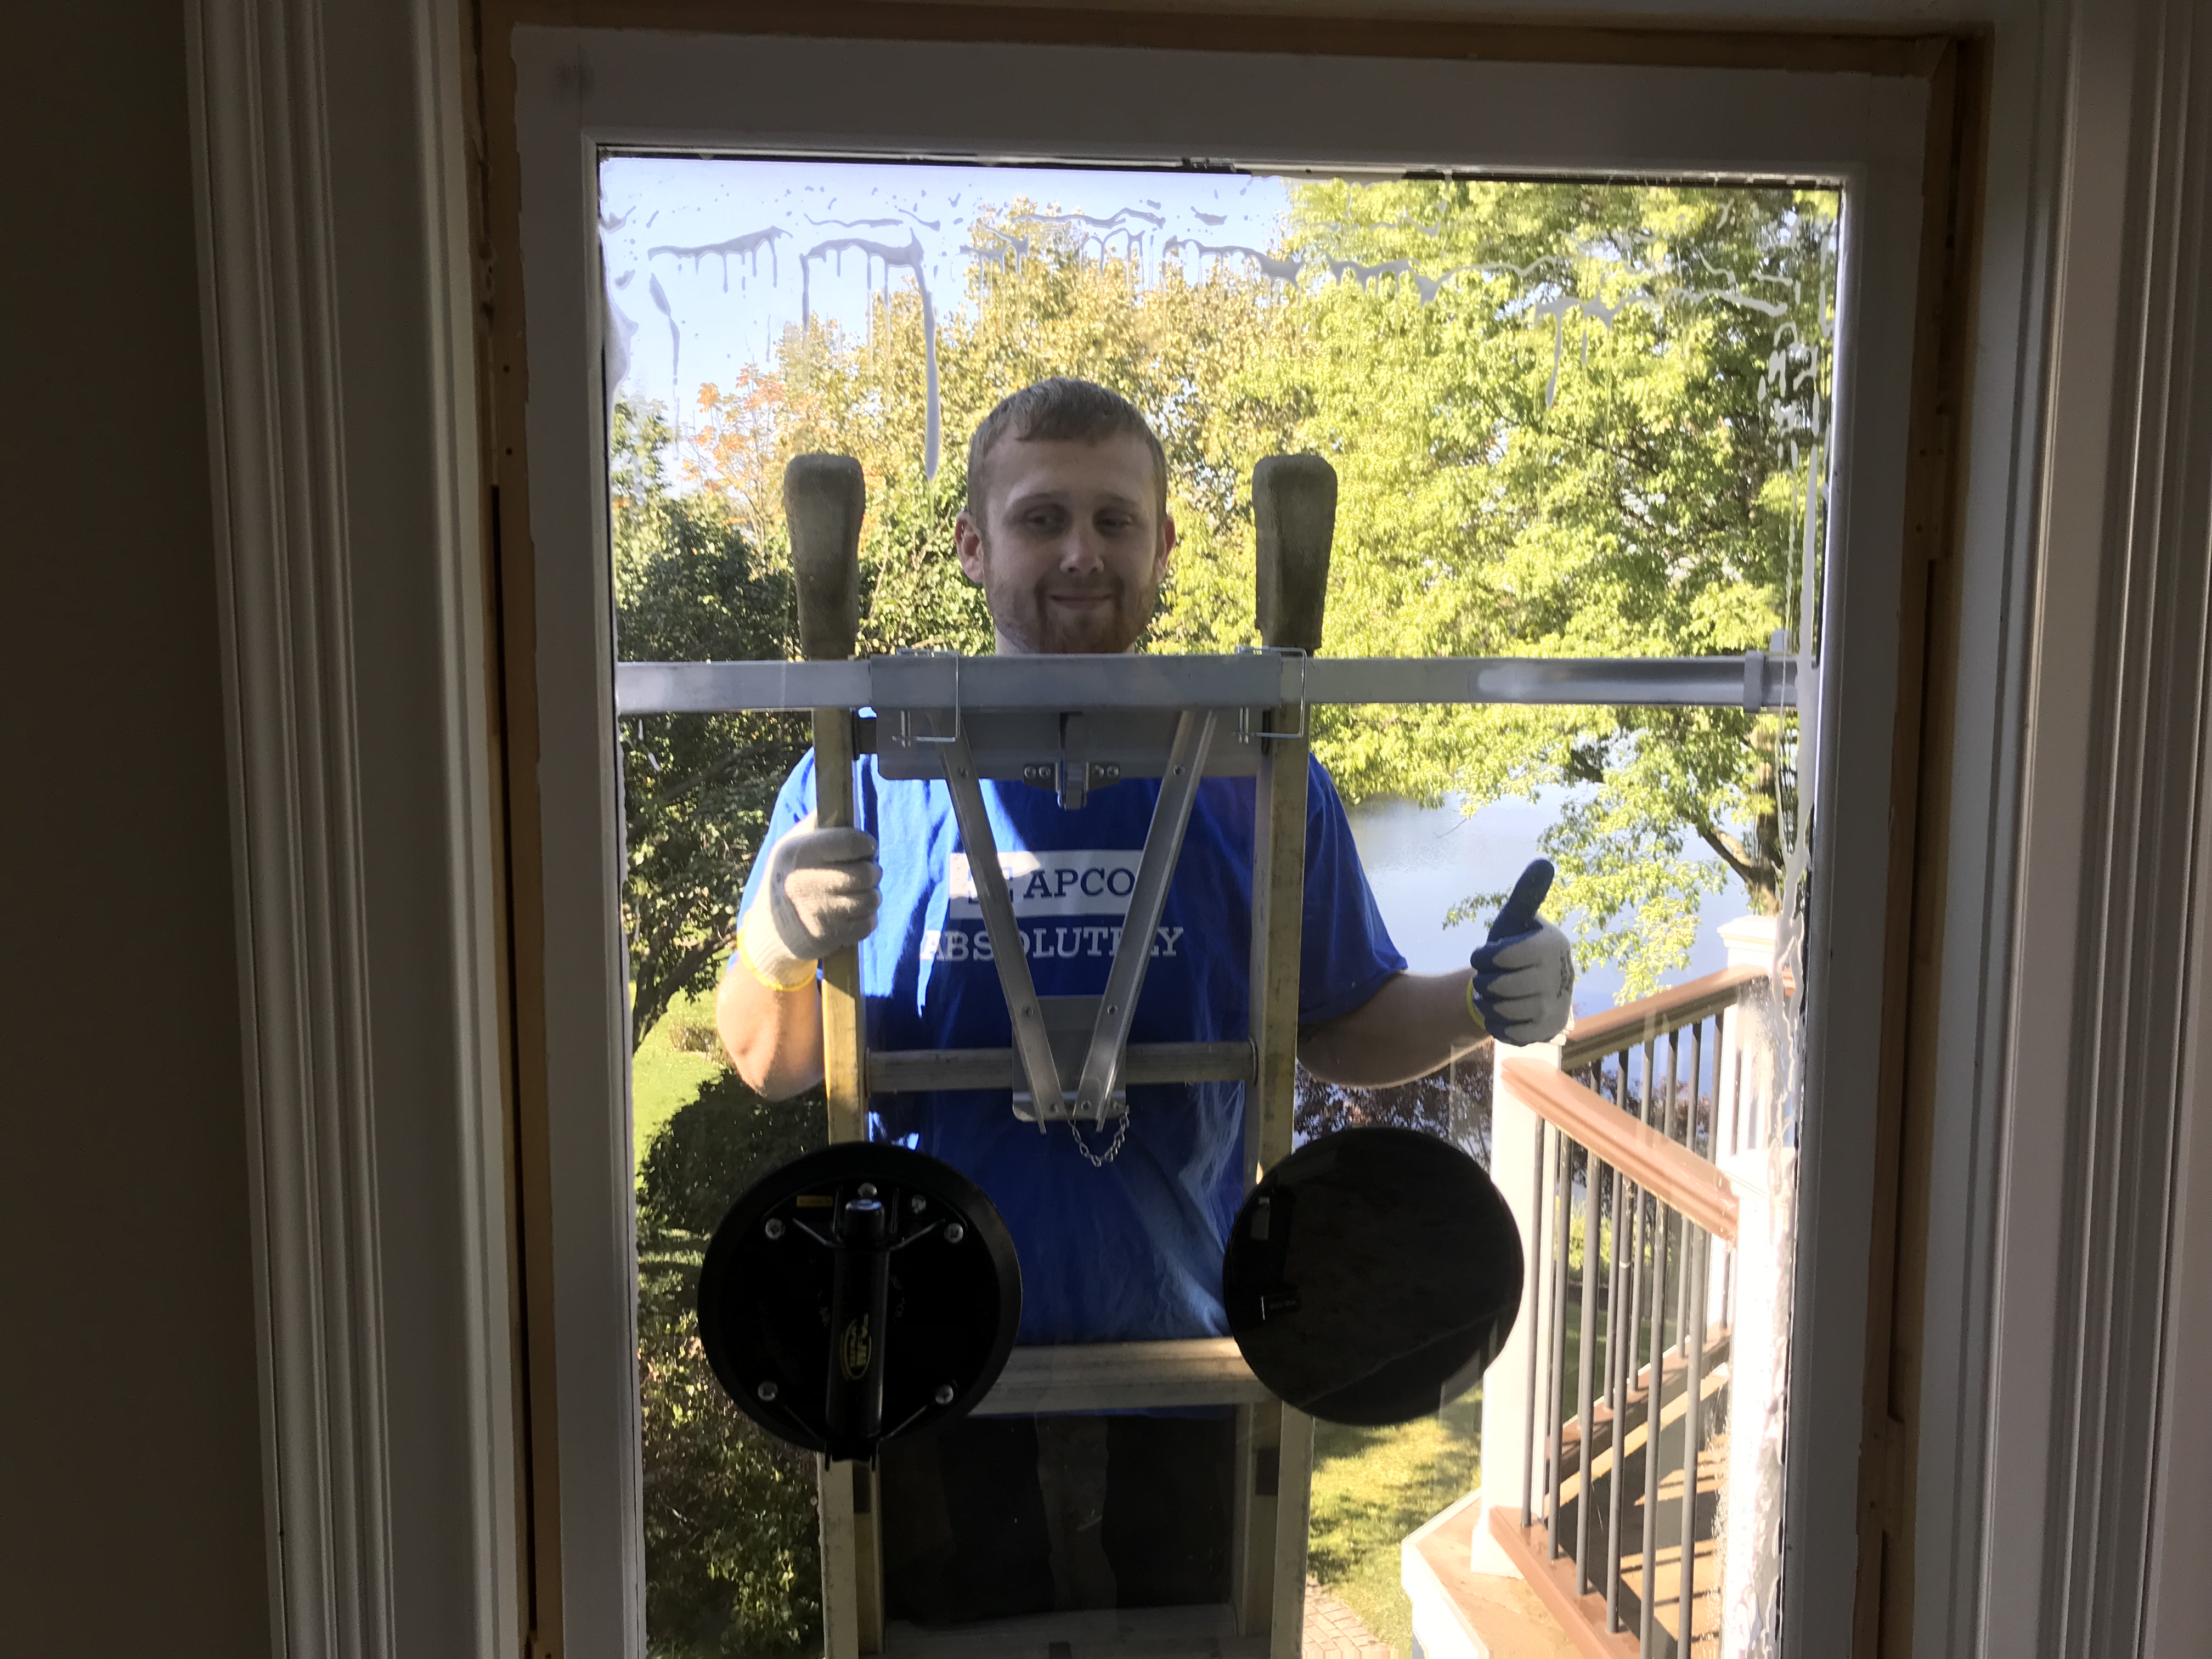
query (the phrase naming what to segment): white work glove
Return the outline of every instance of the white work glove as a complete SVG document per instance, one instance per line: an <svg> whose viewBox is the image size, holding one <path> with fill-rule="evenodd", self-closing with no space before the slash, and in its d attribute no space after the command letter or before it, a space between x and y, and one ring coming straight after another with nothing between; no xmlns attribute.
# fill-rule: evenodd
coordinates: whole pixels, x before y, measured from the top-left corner
<svg viewBox="0 0 2212 1659"><path fill-rule="evenodd" d="M1559 927L1540 920L1536 914L1552 884L1555 870L1548 860L1539 859L1529 863L1491 928L1486 943L1472 953L1468 1003L1477 1019L1495 1038L1517 1046L1549 1041L1564 1030L1571 1014L1575 972L1571 942Z"/></svg>
<svg viewBox="0 0 2212 1659"><path fill-rule="evenodd" d="M767 852L769 865L739 930L739 954L755 975L771 988L787 993L811 984L820 958L863 940L873 932L878 909L880 874L875 838L855 828L817 829L810 812Z"/></svg>

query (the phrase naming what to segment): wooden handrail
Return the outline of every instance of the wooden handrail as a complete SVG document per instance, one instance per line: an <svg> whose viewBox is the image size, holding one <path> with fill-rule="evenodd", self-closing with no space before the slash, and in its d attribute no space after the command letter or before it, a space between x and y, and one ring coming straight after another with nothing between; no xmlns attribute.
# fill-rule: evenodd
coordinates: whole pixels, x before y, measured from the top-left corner
<svg viewBox="0 0 2212 1659"><path fill-rule="evenodd" d="M1562 1043L1561 1069L1572 1073L1603 1057L1685 1027L1738 1003L1744 986L1767 981L1767 969L1753 966L1739 966L1723 969L1574 1023Z"/></svg>
<svg viewBox="0 0 2212 1659"><path fill-rule="evenodd" d="M1516 1058L1505 1060L1499 1072L1506 1087L1523 1103L1599 1158L1618 1169L1717 1239L1733 1246L1737 1237L1739 1206L1733 1188L1720 1169L1561 1073L1536 1060Z"/></svg>

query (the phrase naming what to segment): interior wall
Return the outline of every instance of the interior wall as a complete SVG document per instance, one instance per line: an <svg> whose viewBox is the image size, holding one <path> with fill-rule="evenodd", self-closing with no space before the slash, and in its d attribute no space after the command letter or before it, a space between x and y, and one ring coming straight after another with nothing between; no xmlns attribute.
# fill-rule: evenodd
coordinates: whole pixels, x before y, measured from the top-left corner
<svg viewBox="0 0 2212 1659"><path fill-rule="evenodd" d="M177 0L109 0L11 13L13 76L0 112L14 176L9 258L0 262L0 659L9 688L0 738L0 1655L253 1655L270 1650L231 855L186 93L185 9Z"/></svg>

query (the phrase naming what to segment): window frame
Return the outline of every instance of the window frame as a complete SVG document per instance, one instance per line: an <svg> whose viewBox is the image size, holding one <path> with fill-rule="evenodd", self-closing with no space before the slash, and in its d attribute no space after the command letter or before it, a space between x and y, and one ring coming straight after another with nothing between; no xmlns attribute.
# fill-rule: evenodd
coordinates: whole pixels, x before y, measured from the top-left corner
<svg viewBox="0 0 2212 1659"><path fill-rule="evenodd" d="M195 0L184 15L227 705L273 1651L564 1651L543 1099L533 604L511 31L526 19L842 38L1075 40L1352 55L1825 68L1950 82L1931 115L1926 382L1917 390L1898 746L1891 1001L1875 1040L1889 1056L1872 1109L1890 1128L1899 1255L1870 1266L1897 1311L1874 1315L1859 1623L1820 1632L1816 1650L1995 1654L2155 1650L2205 1597L2202 1413L2172 1419L2203 1330L2185 1290L2201 1261L2209 1137L2197 1133L2207 915L2195 870L2212 793L2152 735L2206 712L2202 635L2147 622L2193 612L2212 473L2212 377L2191 374L2212 276L2202 251L2212 64L2183 0L1727 0L1692 15L1561 0L1536 21L1350 15L1340 0L1284 0L1274 14L842 0Z"/></svg>
<svg viewBox="0 0 2212 1659"><path fill-rule="evenodd" d="M1897 617L1921 213L1924 82L1838 71L1292 58L1087 46L808 40L524 27L514 31L524 289L530 304L528 415L544 885L546 1140L550 1190L563 1623L570 1647L641 1652L643 1615L630 1225L627 1041L618 1017L624 968L620 928L599 301L592 230L602 150L1021 157L1146 164L1231 155L1246 165L1455 167L1519 174L1797 178L1841 183L1847 204L1839 307L1848 320L1836 375L1837 451L1820 708L1852 710L1820 745L1821 799L1838 804L1815 836L1814 939L1828 915L1887 914L1891 750L1899 679ZM1830 1008L1879 1009L1889 939L1885 929L1828 943L1808 1036L1808 1110L1787 1536L1792 1629L1847 1626L1851 1618L1875 1150L1871 1118L1813 1104L1876 1095L1876 1044L1829 1042ZM1143 92L1094 113L1034 93L1021 67L1073 61ZM813 112L830 86L875 117L866 125ZM1601 131L1546 131L1576 106L1607 111ZM1247 101L1232 112L1202 112L1232 86ZM915 91L917 56L934 61L927 97ZM1151 117L1151 131L1131 139L1131 109Z"/></svg>

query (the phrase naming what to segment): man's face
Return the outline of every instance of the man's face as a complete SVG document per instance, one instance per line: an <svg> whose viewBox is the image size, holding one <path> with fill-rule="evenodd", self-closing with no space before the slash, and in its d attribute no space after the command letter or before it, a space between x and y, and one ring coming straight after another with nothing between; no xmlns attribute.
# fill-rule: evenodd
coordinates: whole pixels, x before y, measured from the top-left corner
<svg viewBox="0 0 2212 1659"><path fill-rule="evenodd" d="M1175 526L1158 506L1158 484L1150 449L1135 436L1118 436L1098 442L1003 441L991 456L985 523L963 512L957 526L957 549L963 571L984 590L1001 652L1022 653L1115 653L1130 649L1149 621L1175 540Z"/></svg>

